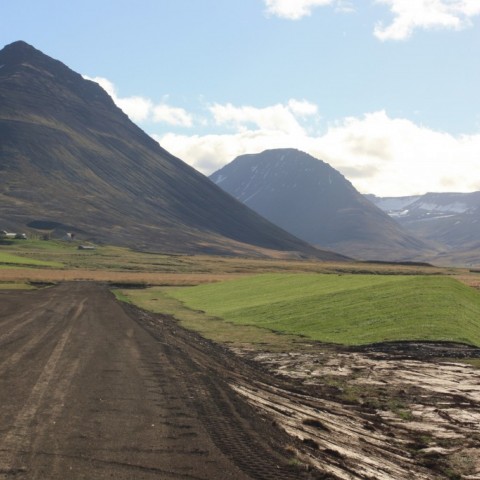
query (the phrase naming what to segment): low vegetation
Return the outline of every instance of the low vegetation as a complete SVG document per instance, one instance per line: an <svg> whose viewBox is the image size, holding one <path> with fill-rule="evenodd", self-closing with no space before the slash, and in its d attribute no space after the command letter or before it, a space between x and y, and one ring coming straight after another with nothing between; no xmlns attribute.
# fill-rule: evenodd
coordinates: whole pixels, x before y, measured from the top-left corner
<svg viewBox="0 0 480 480"><path fill-rule="evenodd" d="M125 291L128 298L146 308L175 314L187 327L199 329L207 337L225 341L258 343L270 331L328 342L352 345L395 340L447 340L479 345L479 293L453 279L452 275L473 286L477 286L479 275L468 271L411 265L350 263L201 256L183 256L144 252L113 246L99 246L93 251L78 250L76 242L32 239L15 241L0 245L0 281L5 285L25 285L29 282L53 282L79 280L91 280L131 286L199 286L194 288Z"/></svg>
<svg viewBox="0 0 480 480"><path fill-rule="evenodd" d="M30 240L13 240L0 245L0 258L10 256L22 257L29 260L23 264L41 266L43 262L47 262L43 266L51 266L51 262L68 269L90 269L144 272L218 274L240 274L271 273L286 271L295 272L330 273L347 273L406 274L410 275L425 274L451 274L462 270L413 265L389 264L371 264L360 262L328 262L309 260L234 257L230 256L188 255L174 255L134 250L124 247L105 245L97 245L95 250L78 250L79 241L46 240L32 239Z"/></svg>
<svg viewBox="0 0 480 480"><path fill-rule="evenodd" d="M0 282L0 290L25 290L34 289L35 287L29 284L25 283L5 282L6 283Z"/></svg>
<svg viewBox="0 0 480 480"><path fill-rule="evenodd" d="M154 312L173 316L180 322L183 327L197 331L203 336L216 342L238 346L266 348L271 351L300 350L304 347L305 340L295 335L283 335L253 326L233 324L217 317L210 316L202 312L188 308L181 302L170 295L171 290L176 287L153 287L144 289L115 289L114 293L119 300L129 303L133 303L144 309Z"/></svg>
<svg viewBox="0 0 480 480"><path fill-rule="evenodd" d="M207 314L237 325L249 325L326 342L351 345L404 340L449 341L480 345L480 294L452 278L437 276L417 276L339 275L269 274L214 284L171 290L169 294L192 310L202 310Z"/></svg>
<svg viewBox="0 0 480 480"><path fill-rule="evenodd" d="M47 267L52 267L59 268L63 267L63 264L59 262L51 261L40 260L17 255L6 252L0 251L0 266L6 267L17 266L24 266Z"/></svg>

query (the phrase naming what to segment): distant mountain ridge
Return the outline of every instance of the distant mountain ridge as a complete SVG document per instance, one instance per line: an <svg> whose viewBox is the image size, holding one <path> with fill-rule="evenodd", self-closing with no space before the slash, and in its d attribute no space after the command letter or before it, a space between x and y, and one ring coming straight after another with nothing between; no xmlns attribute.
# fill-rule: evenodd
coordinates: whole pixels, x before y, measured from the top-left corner
<svg viewBox="0 0 480 480"><path fill-rule="evenodd" d="M480 192L464 193L445 192L447 193L429 193L422 195L406 197L377 197L373 195L367 196L370 200L387 213L413 234L430 242L434 242L442 253L439 258L470 265L480 265Z"/></svg>
<svg viewBox="0 0 480 480"><path fill-rule="evenodd" d="M407 222L416 221L424 219L438 219L448 217L459 214L475 214L480 208L480 192L464 193L447 192L443 193L428 193L423 195L399 197L377 197L374 195L366 195L367 198L380 208L391 216L397 218L404 218Z"/></svg>
<svg viewBox="0 0 480 480"><path fill-rule="evenodd" d="M405 231L397 223L358 192L349 181L329 165L303 152L293 149L273 149L258 154L242 155L210 176L211 180L242 202L277 225L312 244L331 249L355 258L381 260L410 260L420 258L429 248L426 244Z"/></svg>
<svg viewBox="0 0 480 480"><path fill-rule="evenodd" d="M100 86L22 41L7 45L0 53L0 229L20 230L47 229L56 232L74 231L91 240L167 252L246 254L269 254L273 251L291 252L331 259L342 258L329 252L320 252L259 216L212 184L208 179L168 152L129 120Z"/></svg>

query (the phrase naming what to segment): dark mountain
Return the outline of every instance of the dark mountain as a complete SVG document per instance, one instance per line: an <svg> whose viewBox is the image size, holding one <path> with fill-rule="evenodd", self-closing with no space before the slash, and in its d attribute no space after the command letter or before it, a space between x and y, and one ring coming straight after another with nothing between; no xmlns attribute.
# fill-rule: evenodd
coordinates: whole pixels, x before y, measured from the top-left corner
<svg viewBox="0 0 480 480"><path fill-rule="evenodd" d="M313 248L265 220L225 193L202 175L166 151L128 119L100 86L83 78L60 62L52 59L24 42L14 42L0 51L0 229L48 229L60 235L66 231L77 232L79 238L162 251L229 253L264 253L268 250L291 251L328 258L337 258L334 254L317 252Z"/></svg>
<svg viewBox="0 0 480 480"><path fill-rule="evenodd" d="M430 242L435 242L438 248L442 253L437 261L444 259L451 263L476 264L480 263L480 191L471 193L429 193L420 196L402 197L389 197L383 198L369 195L368 198L413 234Z"/></svg>
<svg viewBox="0 0 480 480"><path fill-rule="evenodd" d="M415 259L427 250L427 245L406 232L384 212L375 206L356 190L349 181L329 165L305 153L292 149L278 149L252 155L243 155L210 176L211 180L251 208L282 228L311 243L357 258L367 259L400 260Z"/></svg>

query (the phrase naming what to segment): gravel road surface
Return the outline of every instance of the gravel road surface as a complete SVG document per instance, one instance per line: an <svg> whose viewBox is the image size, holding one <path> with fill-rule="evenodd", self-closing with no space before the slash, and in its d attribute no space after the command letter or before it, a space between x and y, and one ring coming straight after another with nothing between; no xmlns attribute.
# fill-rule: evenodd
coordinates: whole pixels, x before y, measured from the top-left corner
<svg viewBox="0 0 480 480"><path fill-rule="evenodd" d="M0 479L149 479L216 480L324 478L320 474L295 466L286 450L290 438L265 417L258 414L230 385L236 376L249 375L249 367L200 337L178 328L172 319L150 316L132 307L120 305L105 286L92 283L74 282L34 291L0 292Z"/></svg>

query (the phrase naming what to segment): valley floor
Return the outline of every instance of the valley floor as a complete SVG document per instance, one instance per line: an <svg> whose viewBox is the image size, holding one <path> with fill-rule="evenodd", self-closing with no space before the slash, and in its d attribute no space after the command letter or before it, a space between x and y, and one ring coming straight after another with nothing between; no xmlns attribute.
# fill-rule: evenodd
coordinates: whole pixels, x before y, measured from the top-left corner
<svg viewBox="0 0 480 480"><path fill-rule="evenodd" d="M426 355L424 349L389 351L366 349L349 350L313 343L301 352L275 353L228 349L180 327L172 317L144 312L131 305L120 305L104 285L87 282L74 282L34 291L0 291L0 432L0 479L79 479L88 478L201 480L230 479L397 479L480 478L480 370L462 362L440 357L444 349ZM480 355L476 349L452 350L445 354L474 358Z"/></svg>

